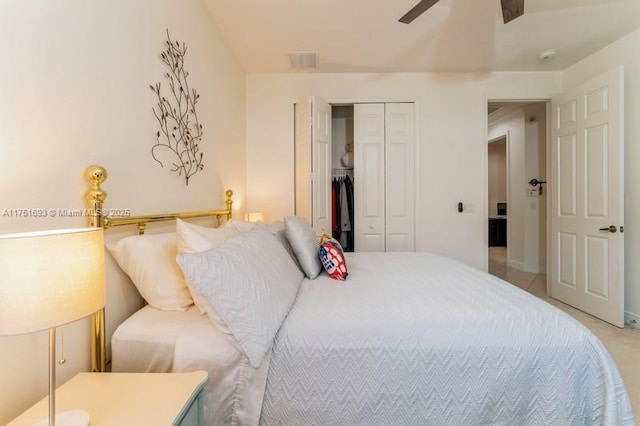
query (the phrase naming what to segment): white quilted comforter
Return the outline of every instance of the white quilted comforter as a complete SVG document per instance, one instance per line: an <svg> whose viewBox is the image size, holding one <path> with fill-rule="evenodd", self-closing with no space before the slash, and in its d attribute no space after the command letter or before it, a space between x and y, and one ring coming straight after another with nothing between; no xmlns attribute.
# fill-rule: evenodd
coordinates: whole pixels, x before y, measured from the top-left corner
<svg viewBox="0 0 640 426"><path fill-rule="evenodd" d="M346 282L333 281L324 274L312 281L304 279L294 306L277 334L271 357L260 422L264 424L305 425L428 425L614 425L633 424L630 403L617 369L600 341L578 322L550 305L507 283L448 259L423 253L357 253L347 258L350 275Z"/></svg>

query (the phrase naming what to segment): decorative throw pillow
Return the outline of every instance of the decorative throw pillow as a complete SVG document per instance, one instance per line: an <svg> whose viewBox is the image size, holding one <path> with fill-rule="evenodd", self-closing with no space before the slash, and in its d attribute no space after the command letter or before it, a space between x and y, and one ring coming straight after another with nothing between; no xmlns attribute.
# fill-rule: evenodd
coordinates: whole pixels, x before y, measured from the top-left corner
<svg viewBox="0 0 640 426"><path fill-rule="evenodd" d="M322 264L324 268L331 278L342 281L347 280L348 272L343 249L338 241L324 234L322 234L320 241L319 257L320 257Z"/></svg>
<svg viewBox="0 0 640 426"><path fill-rule="evenodd" d="M275 335L294 302L303 275L282 246L270 232L262 225L258 223L252 230L238 236L213 249L199 253L178 255L178 261L185 275L205 304L208 312L216 312L212 319L222 321L221 327L229 330L240 349L254 367L259 367L265 355L271 348Z"/></svg>
<svg viewBox="0 0 640 426"><path fill-rule="evenodd" d="M288 216L284 218L286 236L297 258L299 264L307 277L315 280L323 268L318 255L319 245L319 238L307 220L301 217L295 216Z"/></svg>
<svg viewBox="0 0 640 426"><path fill-rule="evenodd" d="M202 252L218 246L230 239L240 234L234 227L227 227L227 226L215 228L196 225L179 219L176 220L177 249L178 253L193 253ZM186 284L190 292L194 302L202 314L206 314L206 306L192 287L191 283L186 278Z"/></svg>
<svg viewBox="0 0 640 426"><path fill-rule="evenodd" d="M123 238L113 245L106 246L122 270L129 276L141 295L149 305L162 310L183 310L194 303L179 266L176 262L176 242L177 238L176 233L167 233L163 234L153 234L137 235Z"/></svg>

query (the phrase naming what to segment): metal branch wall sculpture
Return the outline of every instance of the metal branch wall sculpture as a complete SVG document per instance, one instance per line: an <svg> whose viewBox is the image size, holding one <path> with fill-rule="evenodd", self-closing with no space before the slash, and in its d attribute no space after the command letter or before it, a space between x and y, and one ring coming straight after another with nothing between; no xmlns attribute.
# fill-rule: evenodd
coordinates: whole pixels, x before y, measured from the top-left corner
<svg viewBox="0 0 640 426"><path fill-rule="evenodd" d="M156 134L156 143L151 150L152 157L164 168L163 161L171 163L171 171L183 176L187 186L191 177L204 168L203 159L203 154L198 147L203 135L203 126L199 122L196 109L200 96L195 89L190 89L187 79L189 74L184 68L184 61L187 50L186 44L171 40L168 29L165 49L160 56L162 61L168 69L165 75L170 92L166 96L162 94L162 87L160 82L149 86L157 97L157 104L152 109L159 125L159 129Z"/></svg>

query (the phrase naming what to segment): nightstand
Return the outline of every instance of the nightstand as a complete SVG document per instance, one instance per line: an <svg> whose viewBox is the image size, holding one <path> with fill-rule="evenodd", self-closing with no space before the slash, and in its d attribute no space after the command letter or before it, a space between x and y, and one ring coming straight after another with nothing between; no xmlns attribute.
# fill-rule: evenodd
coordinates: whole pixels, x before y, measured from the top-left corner
<svg viewBox="0 0 640 426"><path fill-rule="evenodd" d="M91 426L155 425L203 426L201 394L209 376L203 371L187 373L80 373L58 388L56 394L57 413L68 410L83 410L89 413ZM48 416L48 397L45 398L11 422L8 426L31 425Z"/></svg>

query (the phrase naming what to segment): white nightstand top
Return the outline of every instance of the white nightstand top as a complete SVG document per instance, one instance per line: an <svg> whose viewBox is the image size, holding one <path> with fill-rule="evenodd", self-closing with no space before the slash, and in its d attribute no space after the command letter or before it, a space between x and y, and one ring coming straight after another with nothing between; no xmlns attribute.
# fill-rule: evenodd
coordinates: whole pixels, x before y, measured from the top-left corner
<svg viewBox="0 0 640 426"><path fill-rule="evenodd" d="M182 411L204 386L208 376L204 371L186 373L80 373L58 388L56 395L56 409L58 413L67 410L83 410L89 413L91 426L124 425L169 425L178 418ZM45 398L11 422L8 426L31 425L48 416L48 397Z"/></svg>

